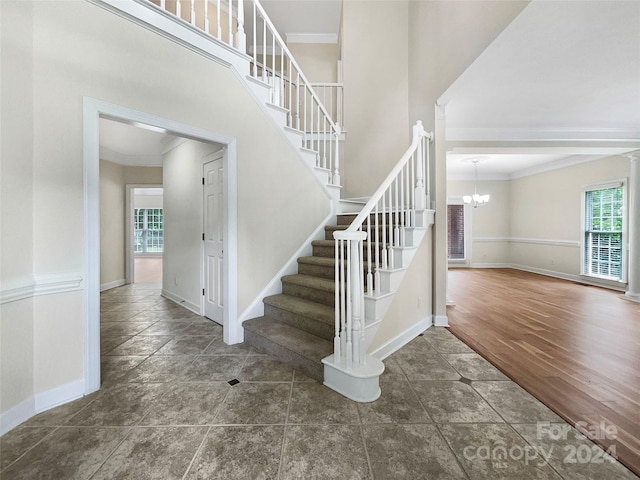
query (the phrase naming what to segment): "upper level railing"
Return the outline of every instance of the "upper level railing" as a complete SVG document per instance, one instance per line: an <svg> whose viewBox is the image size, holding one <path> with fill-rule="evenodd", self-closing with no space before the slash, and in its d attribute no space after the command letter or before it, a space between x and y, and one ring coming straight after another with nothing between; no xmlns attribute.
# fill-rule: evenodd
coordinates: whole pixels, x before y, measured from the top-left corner
<svg viewBox="0 0 640 480"><path fill-rule="evenodd" d="M146 0L151 3L207 34L251 57L250 75L272 87L270 103L287 110L286 126L303 132L302 147L316 152L316 167L327 170L329 184L340 185L340 164L338 139L342 131L335 115L342 112L340 91L340 106L336 103L336 112L327 110L325 104L305 75L258 0Z"/></svg>
<svg viewBox="0 0 640 480"><path fill-rule="evenodd" d="M346 230L334 232L335 244L335 318L334 359L342 361L348 370L355 364L365 364L365 337L364 308L365 294L375 296L381 291L380 271L397 269L393 250L405 246L405 229L416 226L416 214L430 206L429 177L429 152L428 143L433 136L424 130L419 120L413 128L413 139L411 145L351 224Z"/></svg>

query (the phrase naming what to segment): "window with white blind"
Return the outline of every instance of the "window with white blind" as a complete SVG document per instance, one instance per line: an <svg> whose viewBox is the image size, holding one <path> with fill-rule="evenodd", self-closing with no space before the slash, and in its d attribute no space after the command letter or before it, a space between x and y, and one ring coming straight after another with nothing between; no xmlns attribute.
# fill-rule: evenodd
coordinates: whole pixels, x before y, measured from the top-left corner
<svg viewBox="0 0 640 480"><path fill-rule="evenodd" d="M448 250L448 260L463 260L466 258L465 245L465 230L464 226L465 222L465 213L464 205L460 204L449 204L447 206Z"/></svg>
<svg viewBox="0 0 640 480"><path fill-rule="evenodd" d="M584 223L583 274L614 280L623 280L623 240L625 228L624 207L624 197L623 184L618 184L586 189L584 193Z"/></svg>

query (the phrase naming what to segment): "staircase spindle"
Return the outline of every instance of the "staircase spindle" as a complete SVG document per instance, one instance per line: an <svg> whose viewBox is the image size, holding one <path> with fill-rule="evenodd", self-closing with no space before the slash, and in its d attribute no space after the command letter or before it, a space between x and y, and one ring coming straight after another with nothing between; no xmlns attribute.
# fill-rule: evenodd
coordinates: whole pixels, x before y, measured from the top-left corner
<svg viewBox="0 0 640 480"><path fill-rule="evenodd" d="M234 45L233 40L233 30L232 26L233 18L233 0L229 0L228 22L228 43L231 47L232 46Z"/></svg>
<svg viewBox="0 0 640 480"><path fill-rule="evenodd" d="M238 13L237 18L236 46L236 49L242 53L246 53L246 36L244 26L245 21L244 10L244 0L237 0L237 9Z"/></svg>
<svg viewBox="0 0 640 480"><path fill-rule="evenodd" d="M387 251L386 230L386 219L387 215L386 206L386 194L383 194L382 197L382 253L382 269L388 269L388 255Z"/></svg>
<svg viewBox="0 0 640 480"><path fill-rule="evenodd" d="M341 300L340 296L341 294L341 270L340 266L341 260L339 256L341 251L340 246L341 240L335 240L335 252L334 256L335 260L334 279L336 288L334 294L335 329L334 340L334 357L339 360L341 356L340 325L341 314L340 316Z"/></svg>
<svg viewBox="0 0 640 480"><path fill-rule="evenodd" d="M271 91L271 102L274 104L279 104L276 100L276 87L277 77L276 72L277 74L276 59L275 36L273 31L271 31L272 39L272 49L271 68L272 72Z"/></svg>
<svg viewBox="0 0 640 480"><path fill-rule="evenodd" d="M300 110L301 106L300 101L300 74L301 73L297 72L296 89L296 129L300 131Z"/></svg>
<svg viewBox="0 0 640 480"><path fill-rule="evenodd" d="M372 291L375 292L379 290L380 280L380 275L379 271L380 267L380 250L379 227L379 202L375 203L374 215L375 213L374 222L374 226L375 238L374 243L375 265L374 280L373 284Z"/></svg>
<svg viewBox="0 0 640 480"><path fill-rule="evenodd" d="M368 264L367 273L367 291L371 296L373 293L373 284L372 265L371 242L371 219L369 215L367 218L367 260Z"/></svg>
<svg viewBox="0 0 640 480"><path fill-rule="evenodd" d="M346 368L350 369L352 368L353 356L352 331L353 326L352 295L352 277L353 275L351 262L352 252L352 242L347 240L346 257L346 317L346 362Z"/></svg>
<svg viewBox="0 0 640 480"><path fill-rule="evenodd" d="M181 0L176 0L176 16L180 18L181 18Z"/></svg>
<svg viewBox="0 0 640 480"><path fill-rule="evenodd" d="M208 34L210 34L210 30L209 13L208 7L209 3L208 0L205 0L204 5L204 31Z"/></svg>
<svg viewBox="0 0 640 480"><path fill-rule="evenodd" d="M221 0L217 0L217 38L222 41L222 37L221 18Z"/></svg>
<svg viewBox="0 0 640 480"><path fill-rule="evenodd" d="M262 64L263 62L262 71L262 78L263 82L267 83L267 46L267 24L266 19L263 18L263 49Z"/></svg>
<svg viewBox="0 0 640 480"><path fill-rule="evenodd" d="M195 26L196 24L196 19L195 4L195 0L190 0L190 23Z"/></svg>
<svg viewBox="0 0 640 480"><path fill-rule="evenodd" d="M334 165L333 184L338 186L341 184L340 171L340 166L339 143L339 138L341 134L341 128L340 124L336 124L334 136L335 136L335 141L334 145L335 149L335 153L333 161Z"/></svg>
<svg viewBox="0 0 640 480"><path fill-rule="evenodd" d="M253 53L252 51L253 57L253 77L256 78L258 77L257 72L257 18L256 5L254 1L253 6Z"/></svg>

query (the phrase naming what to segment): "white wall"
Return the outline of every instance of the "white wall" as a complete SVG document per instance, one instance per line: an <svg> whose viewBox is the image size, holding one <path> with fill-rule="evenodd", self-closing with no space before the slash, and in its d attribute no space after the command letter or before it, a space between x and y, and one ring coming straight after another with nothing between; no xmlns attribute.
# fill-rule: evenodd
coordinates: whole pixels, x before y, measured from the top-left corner
<svg viewBox="0 0 640 480"><path fill-rule="evenodd" d="M101 234L100 245L100 278L101 290L125 283L125 201L124 166L100 159L100 230Z"/></svg>
<svg viewBox="0 0 640 480"><path fill-rule="evenodd" d="M465 222L469 222L467 230L471 236L471 242L468 242L470 253L470 266L495 265L504 265L510 261L510 244L507 237L510 237L510 185L508 181L479 181L477 186L479 194L489 194L491 198L489 203L476 208L471 207L465 208ZM449 181L447 185L448 198L469 195L474 192L474 181Z"/></svg>
<svg viewBox="0 0 640 480"><path fill-rule="evenodd" d="M209 154L220 150L222 146L189 140L165 154L163 161L164 181L164 244L163 267L163 293L186 304L190 308L199 312L201 299L201 282L203 215L203 193L201 180L203 175L203 158Z"/></svg>
<svg viewBox="0 0 640 480"><path fill-rule="evenodd" d="M522 269L579 281L581 271L582 211L583 187L629 178L630 172L630 160L620 155L608 158L576 165L507 181L478 181L478 192L491 194L490 203L472 210L471 223L472 267L512 266ZM473 191L473 181L448 181L448 195L463 195Z"/></svg>
<svg viewBox="0 0 640 480"><path fill-rule="evenodd" d="M582 199L582 188L586 186L630 177L630 160L625 157L617 156L593 162L585 163L561 169L521 178L510 182L511 216L511 244L510 259L511 263L521 268L577 279L581 269L580 247L582 227L581 203Z"/></svg>
<svg viewBox="0 0 640 480"><path fill-rule="evenodd" d="M100 232L101 237L100 254L100 278L101 290L124 284L126 273L125 259L126 255L126 184L162 184L162 167L139 167L125 166L104 160L100 160Z"/></svg>
<svg viewBox="0 0 640 480"><path fill-rule="evenodd" d="M91 97L237 139L238 167L238 312L246 308L330 211L330 202L316 180L241 81L227 68L88 2L22 2L0 2L2 29L2 229L3 286L27 276L82 275L84 266L83 195L83 97ZM82 393L84 349L84 326L83 295L77 291L61 292L39 297L31 314L32 300L3 305L2 330L2 413L60 387L60 402ZM283 237L278 221L294 222L299 228ZM14 190L5 182L5 171L13 175ZM48 336L49 332L65 332L57 336ZM134 183L125 173L125 183Z"/></svg>

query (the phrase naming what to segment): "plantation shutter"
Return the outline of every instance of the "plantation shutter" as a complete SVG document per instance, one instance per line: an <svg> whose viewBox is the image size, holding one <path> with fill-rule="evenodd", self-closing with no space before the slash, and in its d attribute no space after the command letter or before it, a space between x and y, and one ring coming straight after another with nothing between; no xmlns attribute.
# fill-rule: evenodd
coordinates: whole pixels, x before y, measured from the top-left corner
<svg viewBox="0 0 640 480"><path fill-rule="evenodd" d="M585 226L584 233L585 237L584 270L585 274L600 276L616 279L622 279L622 243L623 221L623 194L621 186L614 186L585 192Z"/></svg>
<svg viewBox="0 0 640 480"><path fill-rule="evenodd" d="M448 205L448 259L465 259L465 254L464 247L465 243L464 238L464 205Z"/></svg>

